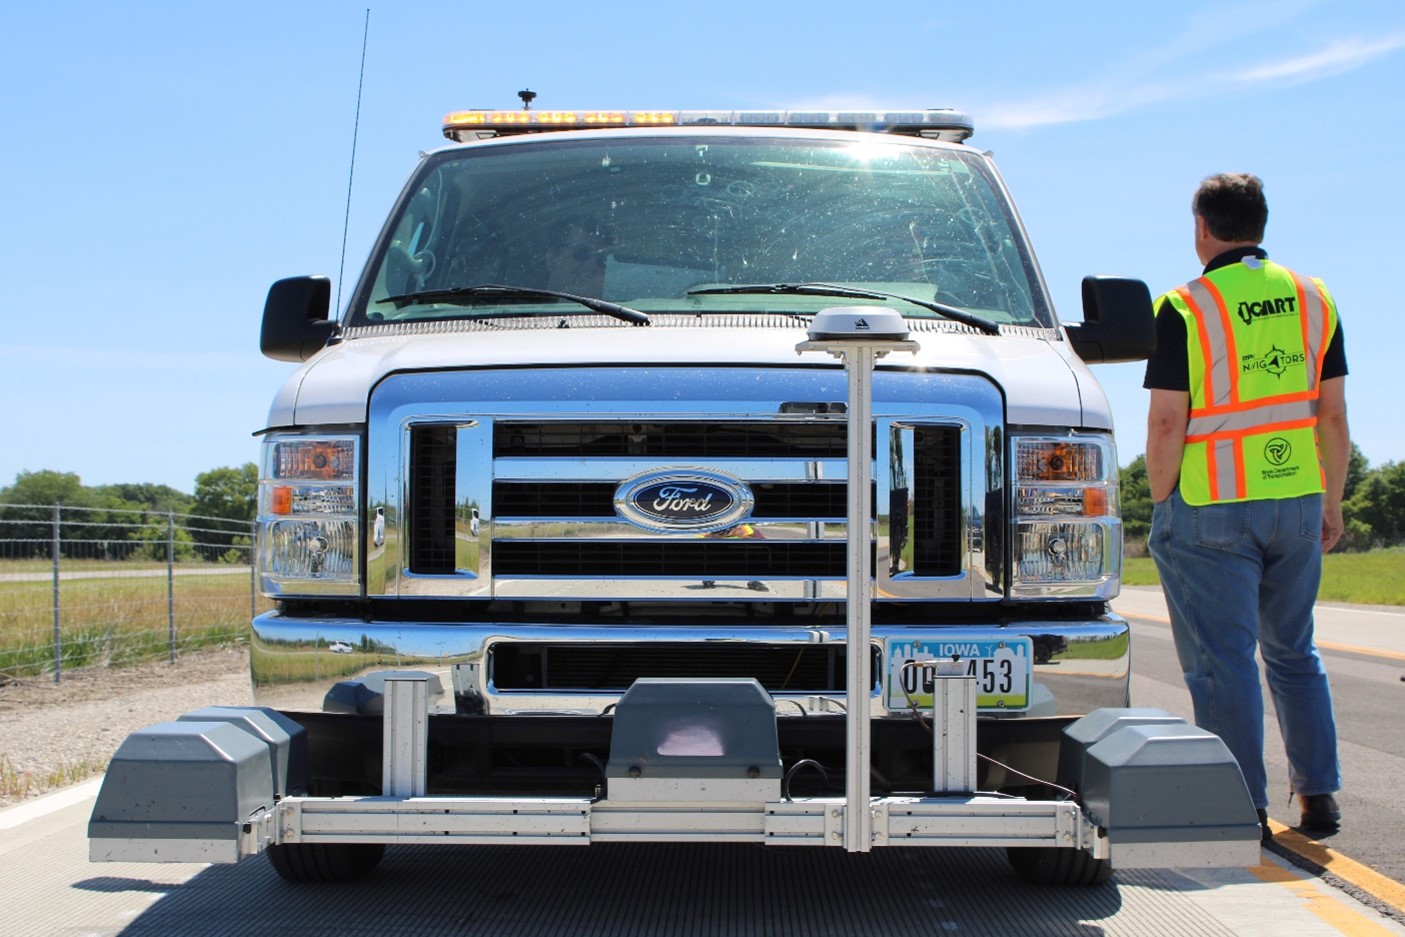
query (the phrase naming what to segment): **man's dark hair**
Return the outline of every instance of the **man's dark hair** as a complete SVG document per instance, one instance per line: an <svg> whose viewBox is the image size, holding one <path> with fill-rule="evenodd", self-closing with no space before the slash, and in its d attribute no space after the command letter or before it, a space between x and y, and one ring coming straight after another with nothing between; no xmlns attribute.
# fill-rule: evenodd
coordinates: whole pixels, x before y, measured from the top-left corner
<svg viewBox="0 0 1405 937"><path fill-rule="evenodd" d="M1195 215L1204 219L1211 235L1221 241L1239 243L1258 243L1262 241L1268 215L1268 210L1261 180L1254 175L1246 173L1221 173L1204 179L1193 197L1192 207Z"/></svg>

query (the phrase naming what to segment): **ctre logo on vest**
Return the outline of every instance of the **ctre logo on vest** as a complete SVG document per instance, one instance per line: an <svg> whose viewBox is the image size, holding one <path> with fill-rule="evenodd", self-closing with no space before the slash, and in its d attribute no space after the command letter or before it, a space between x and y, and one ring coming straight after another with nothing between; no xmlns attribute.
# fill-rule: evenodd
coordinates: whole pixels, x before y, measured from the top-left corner
<svg viewBox="0 0 1405 937"><path fill-rule="evenodd" d="M1297 296L1290 296L1259 301L1241 301L1238 306L1237 313L1240 319L1247 325L1252 324L1254 320L1271 316L1289 315L1296 314L1296 304Z"/></svg>

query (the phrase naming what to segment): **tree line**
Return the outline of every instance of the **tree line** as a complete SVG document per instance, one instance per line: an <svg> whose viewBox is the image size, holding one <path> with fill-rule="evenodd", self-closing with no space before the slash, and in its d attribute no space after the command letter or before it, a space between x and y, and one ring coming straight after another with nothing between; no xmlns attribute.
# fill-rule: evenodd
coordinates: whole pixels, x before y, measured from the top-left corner
<svg viewBox="0 0 1405 937"><path fill-rule="evenodd" d="M135 559L165 560L173 548L176 559L248 563L249 531L256 514L258 470L252 461L242 466L213 468L196 476L194 492L189 494L163 484L131 483L85 486L78 474L46 470L20 472L10 485L0 490L0 541L5 541L3 555L14 559L50 555L52 536L52 505L75 509L61 519L69 531L59 534L63 555L120 560Z"/></svg>
<svg viewBox="0 0 1405 937"><path fill-rule="evenodd" d="M1359 552L1405 544L1405 464L1392 461L1373 467L1353 442L1348 466L1343 507L1345 533L1336 551ZM1141 456L1119 470L1122 518L1128 544L1143 545L1150 531L1152 506L1145 456Z"/></svg>
<svg viewBox="0 0 1405 937"><path fill-rule="evenodd" d="M86 509L84 524L92 529L82 539L118 544L114 558L129 558L145 549L151 554L167 549L168 515L191 515L230 522L192 531L183 526L177 533L177 558L198 558L213 561L244 556L230 548L248 546L248 536L237 531L256 516L258 469L252 461L241 466L213 468L196 476L194 493L188 494L163 484L137 483L85 486L77 474L45 470L19 473L12 485L0 489L0 520L30 523L4 525L0 538L48 545L50 514L31 506L61 505ZM1353 443L1347 476L1344 505L1345 533L1338 551L1362 551L1405 544L1405 462L1389 462L1373 468ZM1119 470L1122 515L1126 537L1135 552L1149 535L1152 507L1144 454Z"/></svg>

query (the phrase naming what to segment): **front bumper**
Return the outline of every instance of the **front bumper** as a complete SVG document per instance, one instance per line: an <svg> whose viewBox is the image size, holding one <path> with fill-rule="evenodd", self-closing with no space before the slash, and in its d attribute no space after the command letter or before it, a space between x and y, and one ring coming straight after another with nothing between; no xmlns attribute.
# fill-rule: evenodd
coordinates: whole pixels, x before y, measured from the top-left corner
<svg viewBox="0 0 1405 937"><path fill-rule="evenodd" d="M617 704L627 686L617 673L608 678L574 668L568 677L543 662L524 669L523 659L538 655L586 656L608 646L632 652L632 666L655 668L648 676L678 676L685 665L689 675L716 677L755 676L777 702L778 715L843 712L844 627L599 625L499 622L366 621L349 618L294 618L272 611L253 620L251 666L256 704L291 712L323 712L327 693L335 684L387 669L416 669L436 674L443 692L430 701L431 712L501 715L600 714ZM1079 716L1099 708L1127 706L1130 668L1128 625L1122 618L1108 613L1093 619L1010 622L1006 624L874 625L874 681L867 691L872 717L907 718L887 708L881 650L886 642L954 637L995 640L1028 635L1034 643L1031 707L1025 712L982 712L993 718ZM840 663L837 676L824 663L825 656Z"/></svg>

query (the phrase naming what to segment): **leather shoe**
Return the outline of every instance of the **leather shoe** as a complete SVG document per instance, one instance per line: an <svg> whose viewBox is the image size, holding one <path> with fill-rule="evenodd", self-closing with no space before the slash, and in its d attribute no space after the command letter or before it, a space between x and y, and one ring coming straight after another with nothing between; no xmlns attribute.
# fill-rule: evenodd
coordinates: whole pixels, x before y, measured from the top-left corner
<svg viewBox="0 0 1405 937"><path fill-rule="evenodd" d="M1339 828L1341 816L1339 807L1333 795L1328 793L1301 797L1301 816L1300 827L1307 830L1328 831L1335 831Z"/></svg>
<svg viewBox="0 0 1405 937"><path fill-rule="evenodd" d="M1258 820L1261 827L1261 843L1268 843L1272 841L1273 834L1269 826L1267 813L1265 809L1257 809Z"/></svg>

